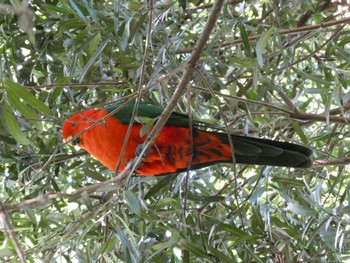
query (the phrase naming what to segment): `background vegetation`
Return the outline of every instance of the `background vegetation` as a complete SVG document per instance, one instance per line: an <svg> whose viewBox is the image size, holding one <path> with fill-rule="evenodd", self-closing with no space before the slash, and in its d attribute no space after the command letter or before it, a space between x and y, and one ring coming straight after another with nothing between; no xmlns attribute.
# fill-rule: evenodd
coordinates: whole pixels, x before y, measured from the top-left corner
<svg viewBox="0 0 350 263"><path fill-rule="evenodd" d="M145 1L129 0L107 1L35 0L31 1L5 0L0 5L0 69L0 198L1 232L0 262L66 262L347 262L350 253L349 218L349 128L350 41L347 1L306 0L302 1L248 1L234 0L214 2L178 0ZM220 165L174 176L151 178L132 178L124 185L109 182L114 175L91 157L62 142L61 126L69 115L91 107L102 107L112 102L133 99L139 94L144 101L165 106L170 102L176 111L193 114L193 118L207 121L223 129L229 128L232 133L301 143L313 149L314 166L310 169L294 169L240 165ZM189 79L178 87L180 98L174 97L177 86L187 73ZM210 34L204 30L205 25L214 27ZM196 44L205 48L193 49Z"/></svg>

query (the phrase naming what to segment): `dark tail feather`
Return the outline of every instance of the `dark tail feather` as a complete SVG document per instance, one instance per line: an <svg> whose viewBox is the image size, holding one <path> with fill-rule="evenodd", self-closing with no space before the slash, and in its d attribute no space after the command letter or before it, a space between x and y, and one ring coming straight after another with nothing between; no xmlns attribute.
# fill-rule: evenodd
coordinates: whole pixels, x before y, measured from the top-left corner
<svg viewBox="0 0 350 263"><path fill-rule="evenodd" d="M235 154L235 158L237 163L262 165L277 166L303 168L311 167L312 162L309 156L312 154L311 149L301 145L284 142L280 142L266 139L238 136L233 135L232 138ZM229 144L227 134L215 133L225 144Z"/></svg>

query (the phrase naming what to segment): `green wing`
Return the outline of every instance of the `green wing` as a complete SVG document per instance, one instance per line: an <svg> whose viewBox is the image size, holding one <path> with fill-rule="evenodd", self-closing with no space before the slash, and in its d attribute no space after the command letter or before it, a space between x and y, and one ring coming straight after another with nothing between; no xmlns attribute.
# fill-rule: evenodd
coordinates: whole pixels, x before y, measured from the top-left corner
<svg viewBox="0 0 350 263"><path fill-rule="evenodd" d="M160 116L164 109L162 107L147 103L140 102L138 108L137 117L145 117L154 119ZM168 126L189 127L189 119L187 115L179 113L173 112L170 116L166 124ZM133 109L134 111L134 103L130 103L123 108L119 110L113 116L118 119L121 123L129 124L131 120ZM118 108L122 103L118 103L105 108L109 113ZM135 120L132 121L135 123L140 123Z"/></svg>

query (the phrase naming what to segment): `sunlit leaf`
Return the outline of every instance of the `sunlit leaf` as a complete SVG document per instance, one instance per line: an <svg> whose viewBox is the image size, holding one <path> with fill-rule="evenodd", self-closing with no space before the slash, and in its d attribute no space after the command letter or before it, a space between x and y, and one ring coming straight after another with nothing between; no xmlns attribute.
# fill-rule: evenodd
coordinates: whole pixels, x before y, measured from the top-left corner
<svg viewBox="0 0 350 263"><path fill-rule="evenodd" d="M264 65L263 53L264 53L266 46L271 37L272 33L274 32L274 28L270 28L270 29L264 32L260 37L257 43L256 48L256 54L258 63L260 67L263 67Z"/></svg>
<svg viewBox="0 0 350 263"><path fill-rule="evenodd" d="M134 193L128 190L124 192L124 197L129 207L135 214L140 215L141 211L141 207L139 202L137 198L134 194Z"/></svg>

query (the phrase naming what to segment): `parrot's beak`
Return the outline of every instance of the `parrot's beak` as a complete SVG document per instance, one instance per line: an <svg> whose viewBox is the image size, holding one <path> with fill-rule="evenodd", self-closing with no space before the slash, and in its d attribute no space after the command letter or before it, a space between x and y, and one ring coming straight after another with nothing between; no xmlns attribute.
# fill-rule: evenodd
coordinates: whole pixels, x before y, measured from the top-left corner
<svg viewBox="0 0 350 263"><path fill-rule="evenodd" d="M80 140L79 137L74 138L73 136L69 136L65 139L63 139L64 144L65 143L69 143L67 144L74 146L76 150L80 150L82 148L78 145L80 144Z"/></svg>
<svg viewBox="0 0 350 263"><path fill-rule="evenodd" d="M73 137L72 136L68 136L65 140L64 138L63 141L64 143L68 143L68 144L72 145L72 139Z"/></svg>
<svg viewBox="0 0 350 263"><path fill-rule="evenodd" d="M65 144L66 143L67 143L74 146L78 146L80 142L80 141L79 137L73 138L73 136L68 136L67 138L63 140Z"/></svg>

